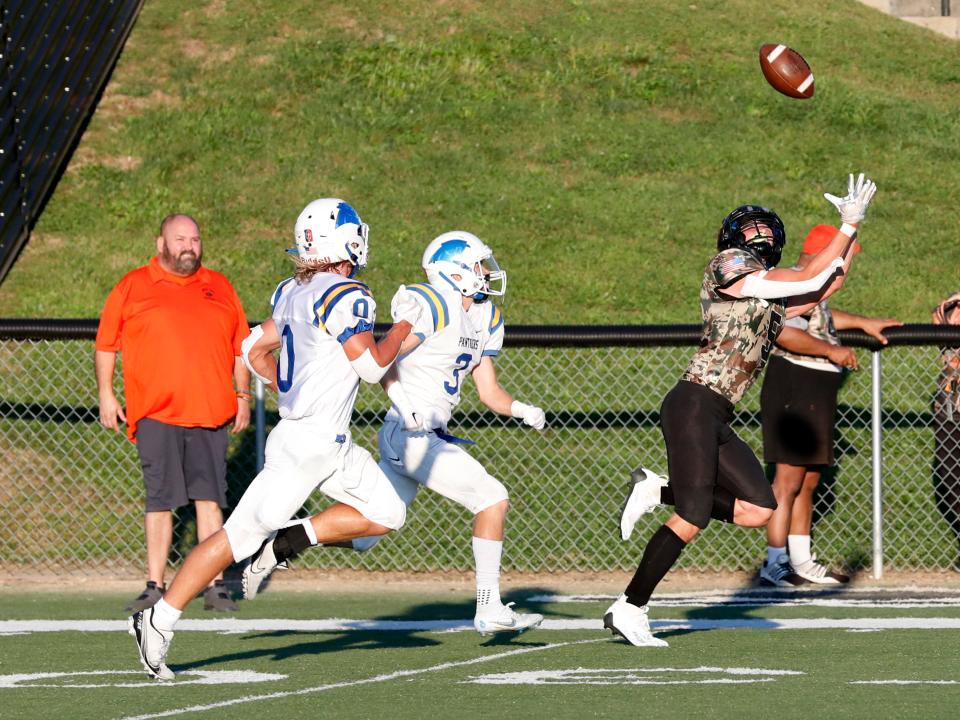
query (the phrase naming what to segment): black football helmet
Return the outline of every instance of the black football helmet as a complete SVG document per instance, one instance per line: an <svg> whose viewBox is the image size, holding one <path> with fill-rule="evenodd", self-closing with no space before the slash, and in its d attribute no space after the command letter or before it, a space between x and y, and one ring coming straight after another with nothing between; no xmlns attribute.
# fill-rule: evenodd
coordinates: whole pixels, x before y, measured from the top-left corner
<svg viewBox="0 0 960 720"><path fill-rule="evenodd" d="M786 239L785 229L782 221L776 213L765 207L757 205L743 205L732 211L724 220L718 234L717 246L720 251L731 248L739 248L749 251L761 260L767 270L779 264ZM760 222L772 230L773 238L753 232Z"/></svg>

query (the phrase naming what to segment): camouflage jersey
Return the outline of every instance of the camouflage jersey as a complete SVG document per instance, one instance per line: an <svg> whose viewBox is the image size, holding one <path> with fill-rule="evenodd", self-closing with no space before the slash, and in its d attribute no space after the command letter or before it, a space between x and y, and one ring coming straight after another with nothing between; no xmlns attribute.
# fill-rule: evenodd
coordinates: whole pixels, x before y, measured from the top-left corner
<svg viewBox="0 0 960 720"><path fill-rule="evenodd" d="M960 348L951 348L943 347L940 352L940 371L937 390L934 400L934 410L939 413L944 412L954 419L960 420ZM960 290L949 297L933 310L932 319L935 324L950 324L950 317L960 304Z"/></svg>
<svg viewBox="0 0 960 720"><path fill-rule="evenodd" d="M733 298L722 294L721 288L728 286L745 275L765 269L760 260L747 251L735 248L725 250L716 255L706 268L700 294L703 328L700 347L681 378L708 387L734 404L740 400L765 365L773 343L783 326L785 311L784 300L765 300L753 298Z"/></svg>
<svg viewBox="0 0 960 720"><path fill-rule="evenodd" d="M840 341L835 327L832 313L826 301L822 301L804 315L786 321L786 326L795 327L807 333L814 338L835 346L840 346ZM841 372L843 368L824 357L800 354L789 351L775 344L771 354L779 356L795 364L814 369L835 372Z"/></svg>

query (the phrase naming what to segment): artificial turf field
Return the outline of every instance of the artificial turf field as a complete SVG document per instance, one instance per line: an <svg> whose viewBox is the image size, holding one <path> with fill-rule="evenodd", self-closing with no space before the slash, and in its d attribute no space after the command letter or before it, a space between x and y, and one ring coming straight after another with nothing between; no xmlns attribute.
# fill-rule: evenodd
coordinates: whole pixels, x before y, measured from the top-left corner
<svg viewBox="0 0 960 720"><path fill-rule="evenodd" d="M170 683L151 682L141 670L121 609L128 595L87 593L73 597L0 590L0 718L277 718L300 717L372 718L627 717L664 718L728 717L955 718L960 706L960 590L878 590L779 592L756 590L660 594L651 613L655 632L670 641L670 648L633 648L601 631L600 619L611 598L596 596L565 596L519 585L505 599L546 615L545 626L518 636L481 637L472 630L472 597L446 592L336 594L272 590L242 606L235 616L214 616L194 602L177 632L168 660L178 679Z"/></svg>

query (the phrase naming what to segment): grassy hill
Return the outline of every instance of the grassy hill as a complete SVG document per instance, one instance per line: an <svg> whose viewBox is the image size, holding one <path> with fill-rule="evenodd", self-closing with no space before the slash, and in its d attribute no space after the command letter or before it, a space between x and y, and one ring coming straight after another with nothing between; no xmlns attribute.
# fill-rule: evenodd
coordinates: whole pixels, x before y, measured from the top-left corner
<svg viewBox="0 0 960 720"><path fill-rule="evenodd" d="M99 108L24 253L0 289L0 316L94 317L119 276L150 258L158 221L170 211L190 212L202 220L207 265L224 272L234 281L252 319L265 316L270 291L290 267L282 251L289 246L296 214L314 196L341 196L354 204L371 227L371 264L364 277L384 303L397 284L419 277L419 257L426 242L442 231L463 227L487 239L511 276L506 313L512 323L649 323L698 321L697 288L722 218L733 206L752 201L776 208L788 227L787 259L792 259L808 226L836 219L822 192L843 190L847 171L866 169L880 188L863 233L865 250L837 306L923 322L936 302L960 285L957 215L960 148L960 45L847 0L513 1L361 0L354 2L153 0L146 5ZM783 42L803 52L817 74L817 94L811 101L790 101L765 85L756 54L764 42Z"/></svg>

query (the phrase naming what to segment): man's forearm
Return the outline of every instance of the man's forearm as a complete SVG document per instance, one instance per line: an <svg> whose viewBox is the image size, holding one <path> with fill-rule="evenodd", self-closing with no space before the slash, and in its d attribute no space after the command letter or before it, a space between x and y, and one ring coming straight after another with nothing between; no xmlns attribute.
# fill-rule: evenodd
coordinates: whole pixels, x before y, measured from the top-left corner
<svg viewBox="0 0 960 720"><path fill-rule="evenodd" d="M789 327L784 328L776 340L776 344L783 349L795 354L826 358L835 346L827 342L815 338L808 333L798 328Z"/></svg>
<svg viewBox="0 0 960 720"><path fill-rule="evenodd" d="M98 350L95 350L95 374L99 394L109 391L112 396L113 393L113 380L116 361L116 353Z"/></svg>

